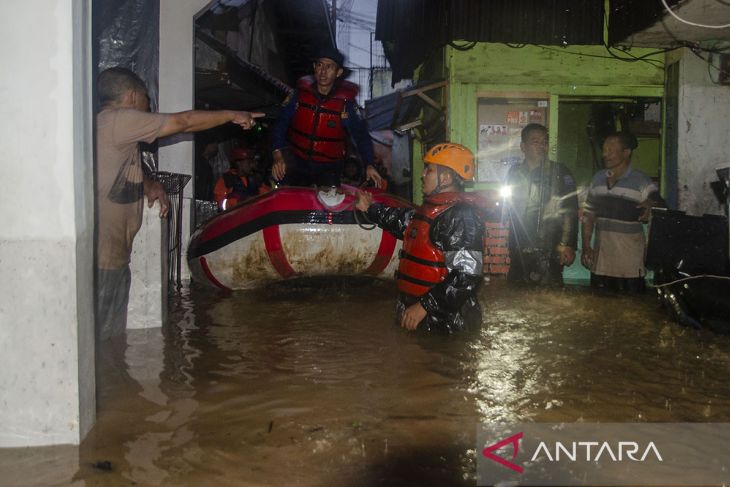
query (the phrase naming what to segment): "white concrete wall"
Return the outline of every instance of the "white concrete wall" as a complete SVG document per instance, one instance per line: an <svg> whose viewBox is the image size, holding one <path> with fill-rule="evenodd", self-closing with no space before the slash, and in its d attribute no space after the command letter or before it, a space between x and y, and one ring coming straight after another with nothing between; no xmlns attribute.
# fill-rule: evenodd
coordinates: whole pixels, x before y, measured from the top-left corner
<svg viewBox="0 0 730 487"><path fill-rule="evenodd" d="M679 209L693 215L712 214L723 214L723 209L710 188L710 183L717 180L715 168L730 165L728 117L730 110L730 86L715 85L712 80L717 78L717 69L708 68L708 64L685 49L680 64L678 127L678 181Z"/></svg>
<svg viewBox="0 0 730 487"><path fill-rule="evenodd" d="M159 218L160 207L158 202L151 208L144 206L142 225L134 243L130 266L132 270L127 325L127 329L154 328L161 327L167 319L168 271L168 257L167 253L168 243L167 235L168 229L168 220Z"/></svg>
<svg viewBox="0 0 730 487"><path fill-rule="evenodd" d="M0 56L5 67L0 74L0 145L3 149L0 185L0 373L0 447L79 443L94 422L93 271L93 189L91 122L90 0L4 1L0 23Z"/></svg>
<svg viewBox="0 0 730 487"><path fill-rule="evenodd" d="M159 112L178 112L194 108L194 16L214 2L210 0L160 0L159 93ZM165 171L194 175L194 154L193 135L180 135L159 141L159 169ZM192 181L185 186L184 196L182 234L182 279L189 279L189 271L185 257L190 232L191 216Z"/></svg>
<svg viewBox="0 0 730 487"><path fill-rule="evenodd" d="M159 93L159 112L171 113L194 109L194 17L209 4L212 0L160 0ZM152 210L146 209L143 224L135 240L131 263L132 279L129 304L128 329L161 327L167 319L167 268L166 240L160 240L167 230L165 221L161 227L158 217L159 208L156 204ZM159 171L194 175L194 146L192 134L181 134L159 140ZM192 185L189 181L184 190L184 201L182 209L182 279L188 279L190 274L185 257L190 232Z"/></svg>

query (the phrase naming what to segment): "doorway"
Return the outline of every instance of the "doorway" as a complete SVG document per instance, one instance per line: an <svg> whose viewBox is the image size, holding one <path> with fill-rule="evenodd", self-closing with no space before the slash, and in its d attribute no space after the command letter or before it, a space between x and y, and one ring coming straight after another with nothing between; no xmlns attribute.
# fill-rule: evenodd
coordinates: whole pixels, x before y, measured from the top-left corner
<svg viewBox="0 0 730 487"><path fill-rule="evenodd" d="M639 144L632 157L632 167L639 169L660 184L662 169L662 142L661 138L662 106L660 98L560 98L558 110L558 125L557 156L559 161L565 163L572 171L579 188L588 186L593 175L602 168L601 145L606 135L615 131L627 131L636 136Z"/></svg>

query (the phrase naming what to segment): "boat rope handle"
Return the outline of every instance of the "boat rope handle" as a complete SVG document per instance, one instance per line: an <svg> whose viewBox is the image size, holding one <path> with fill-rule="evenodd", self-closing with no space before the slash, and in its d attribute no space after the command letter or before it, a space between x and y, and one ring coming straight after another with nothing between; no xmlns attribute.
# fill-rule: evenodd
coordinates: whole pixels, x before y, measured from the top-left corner
<svg viewBox="0 0 730 487"><path fill-rule="evenodd" d="M354 201L351 206L353 214L355 221L361 229L369 231L375 229L377 226L377 224L371 221L368 217L366 213L356 209ZM361 222L359 217L360 213L366 221L366 223ZM371 226L366 226L367 223Z"/></svg>

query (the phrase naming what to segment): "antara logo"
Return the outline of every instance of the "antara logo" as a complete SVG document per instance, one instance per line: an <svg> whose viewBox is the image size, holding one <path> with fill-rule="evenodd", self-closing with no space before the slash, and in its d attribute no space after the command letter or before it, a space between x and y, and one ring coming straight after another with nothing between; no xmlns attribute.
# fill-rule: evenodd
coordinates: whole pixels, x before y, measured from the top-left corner
<svg viewBox="0 0 730 487"><path fill-rule="evenodd" d="M541 441L532 456L531 461L536 460L542 452L549 461L556 462L561 460L561 454L567 460L574 462L583 459L588 462L597 462L603 458L609 458L614 462L619 462L625 459L637 462L643 462L651 453L660 462L664 461L654 442L649 442L639 459L635 456L640 450L640 445L632 441L619 441L613 447L609 442L585 441L571 442L567 446L561 442L555 442L552 452L545 442Z"/></svg>
<svg viewBox="0 0 730 487"><path fill-rule="evenodd" d="M545 441L540 441L530 459L530 463L543 457L551 462L568 461L575 462L580 461L597 462L603 459L609 459L613 462L620 462L626 460L637 462L644 462L650 455L660 462L664 462L662 456L654 442L649 442L644 449L638 443L631 441L619 441L613 445L606 441L602 442L594 441L581 441L566 443L556 441L550 448ZM521 474L524 472L524 467L513 462L519 453L519 442L524 436L523 431L483 448L482 455L494 461L503 466ZM508 445L512 445L512 456L511 461L499 456L494 452Z"/></svg>
<svg viewBox="0 0 730 487"><path fill-rule="evenodd" d="M513 450L512 460L515 459L519 451L519 440L523 438L523 433L521 432L516 434L484 448L482 452L483 456L492 460L520 474L524 472L524 468L523 467L496 455L493 452L507 445L512 444Z"/></svg>

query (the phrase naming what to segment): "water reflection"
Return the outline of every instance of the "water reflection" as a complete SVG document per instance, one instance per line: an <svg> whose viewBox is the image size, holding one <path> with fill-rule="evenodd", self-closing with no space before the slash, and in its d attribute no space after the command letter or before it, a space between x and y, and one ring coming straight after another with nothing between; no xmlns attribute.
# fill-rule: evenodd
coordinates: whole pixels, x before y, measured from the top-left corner
<svg viewBox="0 0 730 487"><path fill-rule="evenodd" d="M712 409L713 400L727 404L728 390L721 377L728 369L728 343L726 338L678 327L670 322L650 297L612 297L570 292L556 293L538 292L516 295L514 291L506 291L493 305L486 334L490 341L480 343L480 367L474 388L483 391L479 401L481 417L487 421L530 421L549 422L572 421L653 421L703 421L710 417L724 422L728 413ZM512 304L518 300L521 304L518 310Z"/></svg>
<svg viewBox="0 0 730 487"><path fill-rule="evenodd" d="M475 485L475 433L478 422L647 421L728 421L730 387L724 379L730 370L730 345L728 339L671 324L652 298L613 298L575 291L515 291L496 284L483 289L484 328L477 336L423 336L406 333L393 325L393 295L390 283L317 281L306 285L272 287L263 291L225 295L193 289L175 298L170 315L170 326L161 331L133 330L115 365L102 369L98 423L81 448L74 482L79 485L371 485ZM30 479L49 479L43 463L48 451L31 450L22 470ZM0 469L8 468L8 452L0 453Z"/></svg>

